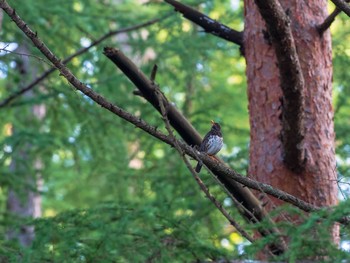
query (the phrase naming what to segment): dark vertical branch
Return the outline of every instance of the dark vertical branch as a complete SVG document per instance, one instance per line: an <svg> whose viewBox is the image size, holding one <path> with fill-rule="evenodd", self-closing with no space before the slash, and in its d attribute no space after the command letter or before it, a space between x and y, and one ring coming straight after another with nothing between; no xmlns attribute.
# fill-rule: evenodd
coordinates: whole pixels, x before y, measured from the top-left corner
<svg viewBox="0 0 350 263"><path fill-rule="evenodd" d="M282 134L281 134L284 151L284 161L287 167L291 170L298 173L302 172L305 167L305 160L303 142L305 132L304 121L304 107L305 103L304 92L304 81L291 29L289 18L277 0L255 0L261 15L266 22L266 26L276 53L280 75L281 88L283 93L282 118Z"/></svg>

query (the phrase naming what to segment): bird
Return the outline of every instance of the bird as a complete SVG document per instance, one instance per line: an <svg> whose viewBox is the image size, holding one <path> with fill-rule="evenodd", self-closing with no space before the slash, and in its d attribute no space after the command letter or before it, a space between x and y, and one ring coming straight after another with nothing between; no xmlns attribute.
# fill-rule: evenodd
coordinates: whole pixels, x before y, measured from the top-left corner
<svg viewBox="0 0 350 263"><path fill-rule="evenodd" d="M217 123L212 120L211 122L212 124L211 130L206 134L203 140L200 145L199 150L201 152L207 153L208 155L213 156L219 152L222 149L223 145L223 139L220 124ZM196 172L199 173L201 169L203 164L199 161L195 169Z"/></svg>

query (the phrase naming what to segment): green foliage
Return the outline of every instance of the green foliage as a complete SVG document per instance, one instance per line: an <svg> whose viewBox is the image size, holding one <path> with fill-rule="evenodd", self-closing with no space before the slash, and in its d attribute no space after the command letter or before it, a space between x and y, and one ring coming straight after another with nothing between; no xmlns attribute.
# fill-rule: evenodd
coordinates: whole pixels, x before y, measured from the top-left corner
<svg viewBox="0 0 350 263"><path fill-rule="evenodd" d="M43 218L25 223L35 225L36 235L32 247L21 248L15 241L0 241L0 254L10 262L188 262L238 258L254 258L256 253L278 237L266 237L249 246L241 253L242 241L219 212L203 195L175 151L96 105L88 98L73 90L56 72L41 84L0 110L0 186L1 214L0 235L5 236L9 227L20 227L24 220L6 214L6 199L9 189L25 192L29 187L26 178L41 175L45 185L39 190L43 200ZM211 118L221 122L226 144L221 154L237 171L245 173L248 163L249 126L246 94L245 63L236 46L204 32L200 28L185 20L164 2L152 1L142 5L139 1L113 1L73 0L69 1L17 0L12 3L17 12L50 48L57 55L63 59L110 31L128 27L170 14L172 15L151 26L114 36L72 60L68 65L78 78L112 102L165 131L161 116L141 98L133 95L133 86L102 53L104 45L118 47L135 61L145 73L149 74L154 64L158 65L157 82L163 91L204 135L209 128ZM297 226L287 221L279 225L291 242L291 249L281 259L296 260L302 256L327 255L335 262L349 257L329 243L329 228L333 221L349 212L345 201L331 215L312 214ZM349 83L346 69L349 61L349 53L344 38L349 28L343 24L334 24L334 78L338 163L343 182L347 182L349 168L349 90L343 83ZM10 54L1 57L0 68L6 78L0 79L0 101L33 80L48 68L41 55L23 36L5 14L0 36L2 41L25 45L33 57L29 57L30 67L26 75L20 74L16 68L23 59L22 55ZM233 1L191 1L192 6L238 30L243 30L242 0L237 10L230 7ZM225 193L209 175L202 173L202 178L212 192L225 207L248 231L253 232L240 217ZM44 105L46 113L43 120L33 116L33 108L39 104ZM344 241L349 239L348 229L342 229ZM283 210L295 215L298 211L284 207ZM39 160L43 164L39 169L32 164ZM267 221L253 227L269 227ZM11 169L11 163L17 163L16 169ZM343 15L339 23L346 19Z"/></svg>
<svg viewBox="0 0 350 263"><path fill-rule="evenodd" d="M346 85L350 80L349 76L343 68L350 63L349 51L346 43L349 39L348 35L349 27L344 27L346 18L342 14L335 23L333 40L334 44L333 50L334 58L334 92L335 126L337 134L337 146L336 150L338 159L338 170L341 178L347 178L350 176L349 171L350 166L349 165L348 159L350 155L350 146L349 141L347 138L350 131L349 119L350 101L350 89Z"/></svg>
<svg viewBox="0 0 350 263"><path fill-rule="evenodd" d="M21 258L21 262L130 262L131 258L133 262L184 262L191 258L202 260L209 258L214 258L218 256L226 257L222 250L214 247L208 236L199 233L202 223L202 218L196 218L197 222L193 224L193 217L187 214L178 213L175 217L169 214L162 214L161 210L153 204L137 203L128 202L127 204L120 203L116 206L113 202L101 204L97 207L84 210L80 209L64 212L52 218L40 219L35 221L36 233L40 238L36 238L30 249L23 249L17 253L8 253L11 259Z"/></svg>
<svg viewBox="0 0 350 263"><path fill-rule="evenodd" d="M318 262L344 262L350 259L349 253L340 249L330 241L332 238L332 228L335 222L348 215L350 211L349 200L337 206L332 212L326 209L306 215L297 208L289 206L283 206L279 207L271 213L272 218L276 219L277 224L273 225L266 221L255 225L255 229L262 228L266 230L277 226L281 232L280 235L271 235L261 238L253 245L246 247L247 254L255 254L269 245L281 242L281 237L289 242L289 248L283 255L274 257L276 261L298 262L296 261L308 259L313 260L316 258ZM344 229L344 233L343 238L348 239L348 229Z"/></svg>

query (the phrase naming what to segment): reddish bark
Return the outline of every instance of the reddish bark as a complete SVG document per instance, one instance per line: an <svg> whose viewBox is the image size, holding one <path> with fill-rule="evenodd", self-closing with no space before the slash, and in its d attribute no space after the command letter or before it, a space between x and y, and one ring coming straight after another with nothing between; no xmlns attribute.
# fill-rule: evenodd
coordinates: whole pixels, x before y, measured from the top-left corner
<svg viewBox="0 0 350 263"><path fill-rule="evenodd" d="M265 24L253 0L245 0L245 19L244 42L247 66L248 91L251 133L249 174L259 181L270 184L317 206L328 206L337 204L336 164L335 160L332 98L332 57L330 32L325 32L321 38L316 27L323 22L327 16L327 2L322 0L302 1L280 0L281 5L291 19L292 32L305 82L304 94L305 98L304 117L305 136L303 144L299 146L304 148L306 160L305 170L298 174L293 172L285 166L283 159L284 151L281 139L282 123L281 117L282 111L281 99L283 94L282 92L275 48L271 45ZM266 207L269 211L280 204L279 200L268 198Z"/></svg>

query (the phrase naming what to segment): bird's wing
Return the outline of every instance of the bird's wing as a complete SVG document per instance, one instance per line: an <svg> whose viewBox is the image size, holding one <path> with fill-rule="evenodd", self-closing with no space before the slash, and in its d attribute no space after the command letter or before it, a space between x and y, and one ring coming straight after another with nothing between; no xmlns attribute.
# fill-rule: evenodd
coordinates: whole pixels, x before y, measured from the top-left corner
<svg viewBox="0 0 350 263"><path fill-rule="evenodd" d="M206 152L207 150L207 144L208 138L210 135L210 130L205 136L203 139L199 149L201 152Z"/></svg>

